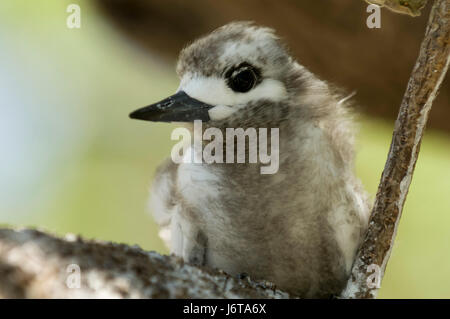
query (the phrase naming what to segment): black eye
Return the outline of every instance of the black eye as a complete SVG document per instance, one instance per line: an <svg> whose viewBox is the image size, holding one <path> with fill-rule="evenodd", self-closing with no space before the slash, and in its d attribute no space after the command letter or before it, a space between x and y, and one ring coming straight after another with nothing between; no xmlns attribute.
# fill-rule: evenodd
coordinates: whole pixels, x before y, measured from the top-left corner
<svg viewBox="0 0 450 319"><path fill-rule="evenodd" d="M245 63L245 64L239 66L228 71L226 75L228 85L233 91L243 93L250 91L257 83L259 79L259 71L250 65Z"/></svg>

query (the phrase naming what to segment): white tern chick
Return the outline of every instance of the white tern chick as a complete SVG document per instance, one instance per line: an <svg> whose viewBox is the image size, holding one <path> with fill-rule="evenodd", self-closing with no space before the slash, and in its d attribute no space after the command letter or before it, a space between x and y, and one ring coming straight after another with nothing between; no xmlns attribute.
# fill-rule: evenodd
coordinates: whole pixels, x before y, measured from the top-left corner
<svg viewBox="0 0 450 319"><path fill-rule="evenodd" d="M185 261L221 269L232 275L247 274L253 279L272 281L277 287L297 296L311 298L329 297L339 293L347 280L356 251L366 230L369 212L367 197L353 171L353 138L351 121L338 93L295 61L288 53L272 29L256 26L248 22L234 22L226 25L199 39L183 49L179 57L177 69L181 82L176 94L160 102L133 112L130 117L149 121L178 122L189 122L188 127L192 129L194 120L202 120L205 127L216 127L225 132L225 128L279 128L279 170L273 174L260 174L260 163L229 164L225 163L200 164L188 163L176 164L170 159L158 169L152 188L152 201L154 215L161 228L160 234L169 246L172 253L183 257Z"/></svg>

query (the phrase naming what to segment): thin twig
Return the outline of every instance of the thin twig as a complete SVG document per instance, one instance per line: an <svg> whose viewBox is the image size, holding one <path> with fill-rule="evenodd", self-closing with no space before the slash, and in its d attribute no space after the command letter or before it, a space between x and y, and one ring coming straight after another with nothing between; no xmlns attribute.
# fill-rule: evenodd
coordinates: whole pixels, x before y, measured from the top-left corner
<svg viewBox="0 0 450 319"><path fill-rule="evenodd" d="M430 15L425 34L416 63L411 75L399 112L387 161L384 169L369 223L369 227L364 241L357 254L348 283L342 294L343 298L375 298L379 286L372 285L373 274L366 271L370 265L374 265L369 269L379 269L380 280L383 275L390 255L403 207L408 191L417 159L423 134L430 109L449 66L450 56L450 0L435 0Z"/></svg>

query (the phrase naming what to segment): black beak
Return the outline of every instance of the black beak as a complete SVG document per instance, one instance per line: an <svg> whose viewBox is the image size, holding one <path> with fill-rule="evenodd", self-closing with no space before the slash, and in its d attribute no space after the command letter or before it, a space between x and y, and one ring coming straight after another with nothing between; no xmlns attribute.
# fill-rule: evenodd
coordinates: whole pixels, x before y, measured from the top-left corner
<svg viewBox="0 0 450 319"><path fill-rule="evenodd" d="M210 119L208 112L213 106L202 102L190 97L184 91L179 91L179 92L159 102L139 109L131 113L129 118L159 122L191 122L195 120L209 121Z"/></svg>

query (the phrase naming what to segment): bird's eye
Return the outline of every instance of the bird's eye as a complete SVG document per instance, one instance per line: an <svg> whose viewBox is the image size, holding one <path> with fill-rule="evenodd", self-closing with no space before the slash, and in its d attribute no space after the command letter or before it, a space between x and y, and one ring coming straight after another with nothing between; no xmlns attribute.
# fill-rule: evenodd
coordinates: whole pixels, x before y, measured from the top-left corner
<svg viewBox="0 0 450 319"><path fill-rule="evenodd" d="M226 75L227 79L227 84L233 91L243 93L250 91L253 87L257 84L259 76L259 72L255 68L248 64L243 64L236 68L229 70Z"/></svg>

